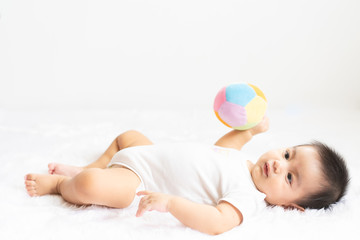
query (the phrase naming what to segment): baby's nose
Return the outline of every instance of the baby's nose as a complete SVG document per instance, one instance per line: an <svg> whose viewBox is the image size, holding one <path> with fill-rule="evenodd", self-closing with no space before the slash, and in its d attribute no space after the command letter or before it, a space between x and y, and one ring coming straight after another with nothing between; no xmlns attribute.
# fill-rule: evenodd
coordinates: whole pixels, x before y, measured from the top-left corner
<svg viewBox="0 0 360 240"><path fill-rule="evenodd" d="M274 173L279 174L281 171L281 165L280 161L276 160L275 160L273 164Z"/></svg>

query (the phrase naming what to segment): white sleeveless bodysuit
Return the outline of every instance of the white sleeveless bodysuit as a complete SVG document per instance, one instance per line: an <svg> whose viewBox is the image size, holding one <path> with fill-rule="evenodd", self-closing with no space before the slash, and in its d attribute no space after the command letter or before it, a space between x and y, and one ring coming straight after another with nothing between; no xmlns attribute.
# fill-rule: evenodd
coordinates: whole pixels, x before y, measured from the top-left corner
<svg viewBox="0 0 360 240"><path fill-rule="evenodd" d="M246 158L241 152L234 149L196 143L173 143L169 144L164 144L140 146L126 148L116 153L108 166L119 165L128 168L137 174L141 180L146 190L165 193L179 196L195 202L200 203L215 205L222 201L228 202L238 209L242 214L244 219L254 215L259 210L267 206L264 200L265 195L257 190L252 181L250 173L247 167Z"/></svg>

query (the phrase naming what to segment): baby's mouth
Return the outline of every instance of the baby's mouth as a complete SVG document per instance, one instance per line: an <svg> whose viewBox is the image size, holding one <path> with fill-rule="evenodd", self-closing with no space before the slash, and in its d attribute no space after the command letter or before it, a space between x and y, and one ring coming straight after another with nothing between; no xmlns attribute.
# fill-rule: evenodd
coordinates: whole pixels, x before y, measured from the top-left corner
<svg viewBox="0 0 360 240"><path fill-rule="evenodd" d="M266 162L263 167L263 171L265 176L268 177L269 173L269 164Z"/></svg>

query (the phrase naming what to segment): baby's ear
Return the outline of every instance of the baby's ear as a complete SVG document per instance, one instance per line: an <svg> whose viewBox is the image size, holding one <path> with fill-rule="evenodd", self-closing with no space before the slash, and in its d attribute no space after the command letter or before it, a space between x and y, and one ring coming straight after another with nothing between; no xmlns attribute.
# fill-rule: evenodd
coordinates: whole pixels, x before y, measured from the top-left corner
<svg viewBox="0 0 360 240"><path fill-rule="evenodd" d="M288 205L284 205L282 206L286 209L290 209L292 210L296 209L302 212L306 211L305 210L304 208L297 204L293 203L292 203Z"/></svg>

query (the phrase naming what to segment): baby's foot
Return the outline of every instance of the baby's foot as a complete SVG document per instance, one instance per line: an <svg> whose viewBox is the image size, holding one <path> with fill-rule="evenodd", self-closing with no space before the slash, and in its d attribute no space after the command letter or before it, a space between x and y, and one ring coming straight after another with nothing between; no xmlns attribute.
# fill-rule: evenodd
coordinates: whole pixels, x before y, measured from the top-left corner
<svg viewBox="0 0 360 240"><path fill-rule="evenodd" d="M40 196L48 194L54 194L58 193L58 192L57 188L59 183L66 177L63 176L57 175L53 175L31 174L27 174L25 177L25 185L28 193L31 197L36 196Z"/></svg>
<svg viewBox="0 0 360 240"><path fill-rule="evenodd" d="M83 170L83 168L81 167L79 167L68 165L56 163L52 163L48 164L48 170L49 174L54 174L68 176L72 177L75 176Z"/></svg>

